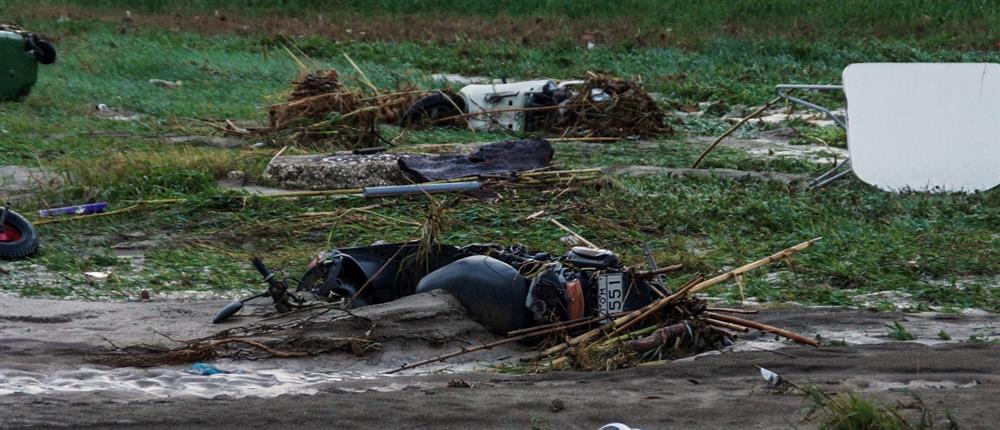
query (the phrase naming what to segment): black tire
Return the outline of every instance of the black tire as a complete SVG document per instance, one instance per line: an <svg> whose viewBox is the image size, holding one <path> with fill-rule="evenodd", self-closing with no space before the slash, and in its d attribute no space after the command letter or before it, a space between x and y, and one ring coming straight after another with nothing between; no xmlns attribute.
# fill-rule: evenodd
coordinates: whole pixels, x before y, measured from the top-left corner
<svg viewBox="0 0 1000 430"><path fill-rule="evenodd" d="M47 65L55 62L57 57L56 51L54 45L47 41L38 37L37 35L31 34L27 39L29 45L33 51L33 54L35 58L39 63Z"/></svg>
<svg viewBox="0 0 1000 430"><path fill-rule="evenodd" d="M470 256L447 265L425 276L416 287L416 293L440 289L448 292L454 296L463 304L470 316L494 332L500 334L529 327L533 324L532 315L525 305L528 288L528 282L513 267L499 260L486 256Z"/></svg>
<svg viewBox="0 0 1000 430"><path fill-rule="evenodd" d="M462 114L466 110L464 101L461 97L453 93L439 91L422 98L418 100L405 111L400 119L401 126L411 128L417 128L429 125L433 121Z"/></svg>
<svg viewBox="0 0 1000 430"><path fill-rule="evenodd" d="M38 238L37 233L31 224L24 218L15 212L7 211L6 217L4 223L5 232L0 233L0 259L11 260L25 258L35 253L38 248Z"/></svg>

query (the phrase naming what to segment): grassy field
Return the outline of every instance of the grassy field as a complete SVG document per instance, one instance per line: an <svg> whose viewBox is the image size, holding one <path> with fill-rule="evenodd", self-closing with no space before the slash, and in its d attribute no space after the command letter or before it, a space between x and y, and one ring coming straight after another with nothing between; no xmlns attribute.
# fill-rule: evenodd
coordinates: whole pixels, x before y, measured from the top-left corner
<svg viewBox="0 0 1000 430"><path fill-rule="evenodd" d="M235 169L256 177L278 148L221 149L164 144L157 136L215 134L210 122L229 119L243 123L264 122L267 105L281 100L300 70L281 46L286 37L319 67L334 67L353 80L344 52L350 55L376 84L434 86L428 74L441 72L498 77L575 77L591 69L641 79L648 89L662 94L667 111L714 102L719 113L695 120L670 118L680 133L651 140L652 147L623 142L599 147L559 143L555 162L562 168L638 164L686 168L704 146L686 143L687 136L717 134L727 127L720 115L765 102L777 82L834 83L845 65L865 61L961 61L1000 62L998 9L995 2L840 2L831 6L815 2L673 2L629 1L612 8L597 2L544 1L533 7L517 2L490 2L486 9L472 8L481 2L441 1L341 3L244 1L239 9L230 2L128 2L134 20L123 22L125 2L0 2L0 19L12 19L57 41L60 61L41 70L39 83L26 102L0 104L0 165L40 166L63 173L68 183L18 207L27 213L38 207L105 200L122 209L141 199L185 199L115 216L40 226L44 251L31 261L7 264L11 279L4 287L23 294L134 297L139 291L209 290L231 292L261 285L245 260L254 253L295 274L315 252L327 248L415 238L429 203L420 197L372 202L357 198L261 199L224 194L215 181ZM562 234L548 223L523 221L527 215L542 209L623 255L630 264L641 264L640 244L649 242L661 263L683 262L687 268L671 282L681 283L696 273L713 274L816 236L825 239L795 260L794 270L778 264L748 278L747 294L761 300L850 305L855 295L889 289L912 294L916 307L1000 309L1000 194L997 190L971 195L887 194L851 179L817 191L762 181L701 178L616 178L598 183L575 185L555 190L519 190L493 205L466 198L450 201L443 241L454 243L516 240L540 249L558 251ZM704 166L814 174L828 167L799 160L750 156L741 150L721 149ZM447 129L415 132L401 144L480 141L503 138ZM140 239L156 243L142 261L114 257L112 245ZM113 121L95 113L99 103L141 115L137 121ZM303 212L341 211L374 203L379 207L330 218L303 218ZM117 273L110 283L90 284L81 273L112 267ZM605 31L588 50L579 34L589 28ZM466 16L473 22L525 23L521 27L454 24ZM148 84L153 78L183 82L175 91ZM732 289L719 289L720 294L735 299ZM539 36L525 41L525 31Z"/></svg>

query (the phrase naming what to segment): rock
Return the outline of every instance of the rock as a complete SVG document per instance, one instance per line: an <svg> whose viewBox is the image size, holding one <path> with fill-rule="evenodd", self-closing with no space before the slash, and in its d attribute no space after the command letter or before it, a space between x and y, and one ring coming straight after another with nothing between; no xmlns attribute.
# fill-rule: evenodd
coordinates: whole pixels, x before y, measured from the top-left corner
<svg viewBox="0 0 1000 430"><path fill-rule="evenodd" d="M227 180L231 181L240 185L245 185L247 181L247 176L245 172L241 170L234 170L227 173Z"/></svg>
<svg viewBox="0 0 1000 430"><path fill-rule="evenodd" d="M173 89L179 88L182 84L182 82L178 80L176 81L170 81L159 79L149 79L148 83L162 88Z"/></svg>
<svg viewBox="0 0 1000 430"><path fill-rule="evenodd" d="M560 242L567 246L571 247L576 246L582 245L582 242L575 236L571 235L567 235L560 238Z"/></svg>
<svg viewBox="0 0 1000 430"><path fill-rule="evenodd" d="M355 188L404 184L410 183L398 166L398 159L408 154L379 153L362 155L321 155L299 156L280 156L271 161L263 174L264 178L283 188L317 190Z"/></svg>
<svg viewBox="0 0 1000 430"><path fill-rule="evenodd" d="M559 399L555 399L550 402L551 411L554 412L559 412L565 409L565 405L563 401Z"/></svg>

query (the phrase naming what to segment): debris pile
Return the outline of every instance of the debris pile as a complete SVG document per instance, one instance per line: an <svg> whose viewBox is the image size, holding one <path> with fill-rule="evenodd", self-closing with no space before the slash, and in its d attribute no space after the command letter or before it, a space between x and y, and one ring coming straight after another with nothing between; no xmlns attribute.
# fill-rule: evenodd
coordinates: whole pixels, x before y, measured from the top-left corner
<svg viewBox="0 0 1000 430"><path fill-rule="evenodd" d="M380 90L372 85L366 89L348 87L341 81L337 71L332 69L308 74L293 82L293 89L287 101L269 107L269 127L264 131L277 141L317 146L325 148L361 148L375 146L383 140L378 131L379 124L399 122L400 115L423 93L412 87L405 87L390 91Z"/></svg>
<svg viewBox="0 0 1000 430"><path fill-rule="evenodd" d="M607 137L620 137L647 136L659 134L669 134L673 132L672 128L664 122L664 112L640 83L612 76L588 72L586 79L574 93L567 104L568 114L563 115L563 120L553 125L553 131L564 136Z"/></svg>
<svg viewBox="0 0 1000 430"><path fill-rule="evenodd" d="M641 362L665 360L731 345L736 337L736 333L745 333L754 329L774 334L802 344L819 347L818 341L776 327L729 315L729 313L754 313L735 309L711 308L702 300L692 297L694 293L731 279L736 279L742 293L743 273L773 262L788 259L794 253L807 248L820 239L813 239L707 280L698 275L674 293L663 297L641 308L616 318L598 327L562 341L525 360L544 368L558 369L568 366L591 370L609 370L636 365ZM547 333L563 333L561 339L567 338L565 330L556 327Z"/></svg>
<svg viewBox="0 0 1000 430"><path fill-rule="evenodd" d="M759 330L817 348L819 341L786 330L735 316L757 311L714 307L694 294L729 280L736 280L742 294L743 277L747 272L774 262L785 261L820 239L812 239L709 279L696 275L673 293L666 288L659 275L682 268L675 265L644 271L623 266L616 255L607 250L577 247L558 259L520 247L503 248L488 244L473 244L462 248L422 241L325 251L312 261L293 292L283 280L276 279L257 259L255 265L270 285L267 291L233 303L239 303L259 297L270 297L280 313L253 324L230 328L208 337L178 342L184 345L170 350L143 345L124 348L112 344L114 352L96 357L99 363L120 366L141 366L200 361L216 358L289 358L341 351L362 355L382 346L371 333L376 328L400 324L366 312L375 304L406 306L402 301L447 292L481 327L508 337L400 366L385 373L393 373L512 343L525 341L538 346L539 351L521 359L533 371L545 371L570 367L585 370L610 370L675 359L733 345L739 334ZM230 303L213 322L221 322L239 310L229 311ZM439 229L429 219L423 230ZM412 335L414 327L402 327ZM264 323L279 318L281 323Z"/></svg>
<svg viewBox="0 0 1000 430"><path fill-rule="evenodd" d="M780 328L729 315L733 313L755 313L737 309L711 308L702 300L691 296L695 293L731 279L737 280L742 293L743 277L746 272L773 262L787 260L794 253L805 249L820 240L816 238L786 249L772 255L706 280L699 274L669 296L658 288L651 289L662 297L636 309L572 319L564 319L551 323L508 332L507 338L435 357L400 367L386 373L393 373L441 361L467 353L491 348L508 343L543 339L542 346L547 348L523 361L534 364L536 370L558 369L570 366L588 370L609 370L633 366L639 363L671 359L732 345L738 334L754 329L774 334L808 346L819 347L818 341ZM654 277L672 267L640 273L628 271L633 279Z"/></svg>
<svg viewBox="0 0 1000 430"><path fill-rule="evenodd" d="M270 182L285 188L323 190L378 186L397 185L464 178L469 179L515 179L520 175L532 172L538 173L551 166L554 150L551 144L543 139L526 139L495 142L483 145L471 153L430 154L395 152L382 152L371 154L356 153L331 155L303 155L275 157L266 167L263 177Z"/></svg>
<svg viewBox="0 0 1000 430"><path fill-rule="evenodd" d="M358 70L363 85L353 88L345 85L337 71L332 69L308 74L293 82L293 88L286 102L270 106L269 125L264 131L273 139L283 143L310 144L324 148L355 149L379 146L390 143L378 133L381 124L391 124L409 127L460 125L477 130L533 131L549 135L579 138L620 138L672 133L671 127L664 122L664 112L640 83L612 76L588 73L585 80L556 82L548 80L527 81L505 84L469 85L458 91L422 91L409 84L390 90L377 88Z"/></svg>
<svg viewBox="0 0 1000 430"><path fill-rule="evenodd" d="M320 337L306 335L311 331L320 331L332 322L353 318L353 315L327 308L306 317L289 320L279 323L261 322L225 330L203 338L179 340L164 336L168 340L182 345L174 348L146 344L121 346L108 340L111 350L88 357L90 362L118 367L149 367L207 361L223 358L238 359L293 358L310 356L337 351L349 352L359 356L371 350L378 349L379 345L371 336L372 326L368 327L355 336L333 337L326 336Z"/></svg>

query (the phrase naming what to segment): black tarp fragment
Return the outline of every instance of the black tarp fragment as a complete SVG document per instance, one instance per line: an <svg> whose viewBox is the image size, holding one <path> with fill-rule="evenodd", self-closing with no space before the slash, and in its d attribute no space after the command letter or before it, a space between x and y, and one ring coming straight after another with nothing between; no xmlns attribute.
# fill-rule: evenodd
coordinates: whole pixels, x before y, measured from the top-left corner
<svg viewBox="0 0 1000 430"><path fill-rule="evenodd" d="M553 146L546 139L529 139L496 142L485 145L469 155L416 155L400 158L398 162L400 168L415 182L425 182L475 176L497 176L538 169L549 166L554 154Z"/></svg>

